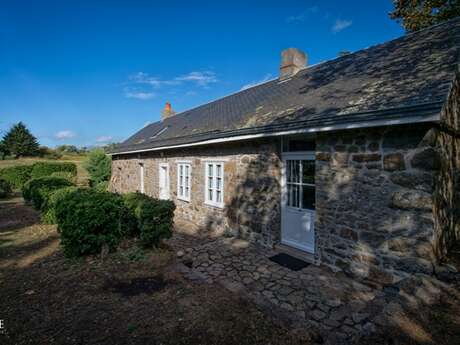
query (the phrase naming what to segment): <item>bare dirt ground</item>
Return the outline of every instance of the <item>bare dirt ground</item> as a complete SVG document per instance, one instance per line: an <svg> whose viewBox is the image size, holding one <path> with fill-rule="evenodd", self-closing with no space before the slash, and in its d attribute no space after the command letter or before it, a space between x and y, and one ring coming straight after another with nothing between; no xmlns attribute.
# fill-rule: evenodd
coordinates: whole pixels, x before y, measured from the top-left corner
<svg viewBox="0 0 460 345"><path fill-rule="evenodd" d="M59 235L54 226L40 224L39 214L23 203L21 198L0 201L0 317L4 322L4 330L0 337L0 344L224 344L321 344L321 338L313 332L297 328L260 310L254 305L218 285L202 284L185 280L176 268L174 253L166 249L147 251L141 250L132 242L126 242L118 251L103 258L98 256L75 260L66 259L59 248ZM460 305L455 301L443 298L440 304L412 315L403 315L397 328L380 329L378 335L362 340L360 344L460 344Z"/></svg>
<svg viewBox="0 0 460 345"><path fill-rule="evenodd" d="M96 257L72 261L63 257L59 244L59 235L54 226L39 224L39 214L29 207L23 205L21 199L14 199L0 204L0 319L4 319L4 334L0 334L0 344L261 344L311 344L310 337L306 332L291 329L219 286L195 283L185 280L175 270L173 255L169 250L142 251L131 243L125 243L124 247L103 259Z"/></svg>

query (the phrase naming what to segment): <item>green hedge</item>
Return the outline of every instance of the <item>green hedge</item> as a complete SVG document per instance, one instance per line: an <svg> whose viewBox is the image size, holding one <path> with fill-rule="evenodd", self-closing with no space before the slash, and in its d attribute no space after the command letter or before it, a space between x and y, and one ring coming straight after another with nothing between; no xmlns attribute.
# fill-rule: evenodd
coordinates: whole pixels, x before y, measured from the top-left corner
<svg viewBox="0 0 460 345"><path fill-rule="evenodd" d="M0 179L0 198L5 198L9 196L12 193L12 189L10 183L3 179Z"/></svg>
<svg viewBox="0 0 460 345"><path fill-rule="evenodd" d="M75 183L76 183L76 175L73 174L73 173L65 171L56 171L58 172L54 172L49 176L56 177L61 177L69 180L70 182Z"/></svg>
<svg viewBox="0 0 460 345"><path fill-rule="evenodd" d="M77 168L75 164L70 162L36 162L32 166L31 178L38 178L46 176L50 176L54 173L59 172L67 172L75 176L77 175Z"/></svg>
<svg viewBox="0 0 460 345"><path fill-rule="evenodd" d="M32 203L36 209L40 210L45 202L49 197L52 192L58 189L75 185L68 180L62 177L58 177L44 176L46 177L34 178L25 183L22 190L22 193L25 200Z"/></svg>
<svg viewBox="0 0 460 345"><path fill-rule="evenodd" d="M64 254L69 257L75 257L87 254L99 253L103 245L107 245L111 249L115 248L127 232L127 225L133 223L132 214L125 205L122 197L116 194L105 192L99 192L89 189L78 189L76 191L66 194L55 207L55 215L57 220L58 228L61 233L61 243L63 246Z"/></svg>
<svg viewBox="0 0 460 345"><path fill-rule="evenodd" d="M57 224L56 213L56 206L69 194L77 190L78 188L74 186L69 186L71 187L66 187L55 190L50 193L47 198L44 202L42 208L42 221L47 224Z"/></svg>
<svg viewBox="0 0 460 345"><path fill-rule="evenodd" d="M168 200L160 200L152 198L140 193L128 193L123 196L125 204L135 217L137 221L136 227L133 227L131 234L139 234L142 245L146 247L158 246L161 240L165 238L170 238L172 234L173 222L175 206L173 202Z"/></svg>
<svg viewBox="0 0 460 345"><path fill-rule="evenodd" d="M26 182L31 178L32 165L21 165L19 166L9 167L0 170L0 177L6 181L15 189L21 189Z"/></svg>

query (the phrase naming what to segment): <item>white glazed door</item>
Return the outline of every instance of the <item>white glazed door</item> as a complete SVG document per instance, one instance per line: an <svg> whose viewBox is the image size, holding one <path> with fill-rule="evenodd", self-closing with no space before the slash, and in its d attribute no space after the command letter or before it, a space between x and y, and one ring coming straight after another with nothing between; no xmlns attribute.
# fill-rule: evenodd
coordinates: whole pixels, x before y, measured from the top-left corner
<svg viewBox="0 0 460 345"><path fill-rule="evenodd" d="M168 165L160 165L159 169L159 198L162 199L169 199L169 170Z"/></svg>
<svg viewBox="0 0 460 345"><path fill-rule="evenodd" d="M308 159L305 155L294 153L296 154L286 154L283 158L283 187L282 210L282 243L314 254L315 246L315 235L314 231L315 209L315 186L314 182L315 172L315 163L314 159Z"/></svg>

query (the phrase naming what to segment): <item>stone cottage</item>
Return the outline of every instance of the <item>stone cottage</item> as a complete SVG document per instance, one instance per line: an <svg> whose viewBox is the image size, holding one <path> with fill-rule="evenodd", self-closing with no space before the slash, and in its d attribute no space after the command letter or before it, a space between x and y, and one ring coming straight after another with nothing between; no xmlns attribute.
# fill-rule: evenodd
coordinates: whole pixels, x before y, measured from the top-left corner
<svg viewBox="0 0 460 345"><path fill-rule="evenodd" d="M139 191L158 198L174 200L177 208L175 218L198 224L201 230L235 235L281 250L293 248L297 255L351 275L389 284L414 272L431 273L436 258L441 258L459 236L459 174L460 156L459 87L460 20L456 19L397 39L311 66L307 65L307 55L292 47L281 53L280 77L177 114L167 104L161 120L142 129L113 150L111 190L120 193Z"/></svg>

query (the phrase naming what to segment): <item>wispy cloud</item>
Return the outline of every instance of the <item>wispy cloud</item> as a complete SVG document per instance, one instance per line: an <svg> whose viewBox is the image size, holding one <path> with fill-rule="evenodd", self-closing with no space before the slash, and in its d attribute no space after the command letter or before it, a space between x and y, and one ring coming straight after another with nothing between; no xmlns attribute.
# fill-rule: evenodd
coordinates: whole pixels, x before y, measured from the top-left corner
<svg viewBox="0 0 460 345"><path fill-rule="evenodd" d="M96 140L97 143L106 143L112 141L113 137L111 136L99 136L101 137L97 137Z"/></svg>
<svg viewBox="0 0 460 345"><path fill-rule="evenodd" d="M184 82L191 82L195 83L200 86L208 86L209 84L218 82L218 80L215 73L211 71L205 71L201 72L197 71L193 71L185 75L175 78L175 81Z"/></svg>
<svg viewBox="0 0 460 345"><path fill-rule="evenodd" d="M303 12L297 15L293 15L286 18L286 22L290 24L293 24L305 21L309 15L313 13L317 13L319 10L318 6L312 6L308 8Z"/></svg>
<svg viewBox="0 0 460 345"><path fill-rule="evenodd" d="M351 26L353 22L350 20L336 19L335 23L334 24L331 29L333 31L331 32L337 33Z"/></svg>
<svg viewBox="0 0 460 345"><path fill-rule="evenodd" d="M244 90L252 87L263 83L269 81L271 77L271 74L266 74L262 79L255 81L253 81L249 83L242 86L240 90Z"/></svg>
<svg viewBox="0 0 460 345"><path fill-rule="evenodd" d="M57 140L61 140L70 139L76 137L76 133L70 130L64 130L57 132L54 136Z"/></svg>
<svg viewBox="0 0 460 345"><path fill-rule="evenodd" d="M216 83L219 81L216 74L212 71L206 70L204 71L194 71L169 79L162 79L144 72L138 72L131 75L128 78L127 86L124 87L124 94L126 98L130 98L142 100L147 100L153 98L157 93L153 91L163 88L170 88L166 91L170 93L176 93L176 91L170 87L179 86L187 87L194 86L205 88L209 88L210 84ZM184 92L188 94L195 92L192 90L188 90Z"/></svg>
<svg viewBox="0 0 460 345"><path fill-rule="evenodd" d="M125 87L124 90L124 97L129 98L141 100L147 100L152 98L156 95L154 92L150 91L143 91L135 88L129 87Z"/></svg>

